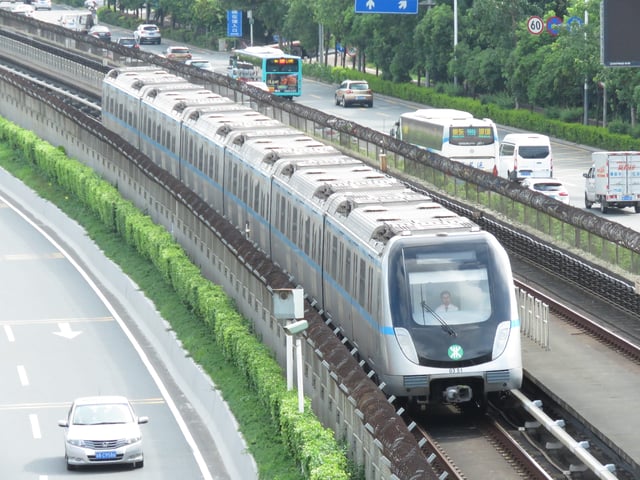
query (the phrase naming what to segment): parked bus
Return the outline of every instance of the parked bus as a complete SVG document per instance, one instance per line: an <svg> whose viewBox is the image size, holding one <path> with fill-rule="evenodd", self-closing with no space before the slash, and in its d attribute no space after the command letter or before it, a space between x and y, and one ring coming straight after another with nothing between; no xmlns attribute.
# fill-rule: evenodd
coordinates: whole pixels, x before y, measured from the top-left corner
<svg viewBox="0 0 640 480"><path fill-rule="evenodd" d="M477 119L467 112L451 109L421 109L416 111L402 114L392 130L391 135L397 138L448 158L482 170L494 173L499 146L498 134L495 123L489 119Z"/></svg>
<svg viewBox="0 0 640 480"><path fill-rule="evenodd" d="M255 67L254 80L263 81L274 95L290 98L301 95L302 83L302 59L297 56L286 54L280 49L268 47L246 47L248 48L235 50L231 57L228 72L231 76L247 71L247 62Z"/></svg>

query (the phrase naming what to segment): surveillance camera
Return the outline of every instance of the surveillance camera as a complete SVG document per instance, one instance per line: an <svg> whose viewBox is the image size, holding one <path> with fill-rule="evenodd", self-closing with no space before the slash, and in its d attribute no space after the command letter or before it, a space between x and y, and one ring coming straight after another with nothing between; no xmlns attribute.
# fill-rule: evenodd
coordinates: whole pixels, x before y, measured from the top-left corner
<svg viewBox="0 0 640 480"><path fill-rule="evenodd" d="M299 334L308 328L308 322L305 320L301 320L290 324L284 325L284 329L286 334L291 335Z"/></svg>
<svg viewBox="0 0 640 480"><path fill-rule="evenodd" d="M291 294L291 290L287 289L281 289L277 291L281 300L288 300L288 299Z"/></svg>

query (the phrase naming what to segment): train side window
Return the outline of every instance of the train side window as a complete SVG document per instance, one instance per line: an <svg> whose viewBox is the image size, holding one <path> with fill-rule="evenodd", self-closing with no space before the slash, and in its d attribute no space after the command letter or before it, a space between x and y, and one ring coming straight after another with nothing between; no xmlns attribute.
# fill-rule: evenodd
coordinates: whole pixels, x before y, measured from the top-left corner
<svg viewBox="0 0 640 480"><path fill-rule="evenodd" d="M337 270L338 250L338 238L334 235L331 236L330 267L330 275L335 278Z"/></svg>
<svg viewBox="0 0 640 480"><path fill-rule="evenodd" d="M378 269L372 269L372 278L371 301L371 308L370 313L374 314L373 317L376 318L375 313L380 311L381 305L381 297L379 277L380 273Z"/></svg>
<svg viewBox="0 0 640 480"><path fill-rule="evenodd" d="M280 195L280 207L279 211L280 213L280 217L279 228L281 232L284 232L286 227L286 199L284 196Z"/></svg>
<svg viewBox="0 0 640 480"><path fill-rule="evenodd" d="M304 252L308 255L310 254L311 250L310 251L311 235L311 222L309 216L306 216L305 220L304 221L304 237L303 246Z"/></svg>
<svg viewBox="0 0 640 480"><path fill-rule="evenodd" d="M229 190L230 190L232 194L236 195L237 193L237 163L233 163L231 168L230 171L230 186Z"/></svg>
<svg viewBox="0 0 640 480"><path fill-rule="evenodd" d="M317 264L319 264L321 260L322 256L322 244L320 240L322 238L321 229L321 225L317 223L312 223L311 248L311 255Z"/></svg>
<svg viewBox="0 0 640 480"><path fill-rule="evenodd" d="M217 149L214 154L210 155L210 161L211 175L220 185L223 182L222 173L218 168L218 164L219 165L223 163L219 160L224 156L221 152L219 154Z"/></svg>
<svg viewBox="0 0 640 480"><path fill-rule="evenodd" d="M366 302L366 309L369 313L373 312L373 307L372 303L374 298L373 295L373 269L370 265L367 269L367 279Z"/></svg>
<svg viewBox="0 0 640 480"><path fill-rule="evenodd" d="M357 275L358 283L358 288L357 297L360 304L364 306L364 301L366 289L366 264L364 258L358 258L359 262Z"/></svg>
<svg viewBox="0 0 640 480"><path fill-rule="evenodd" d="M292 205L291 220L291 225L290 238L294 244L299 245L298 236L298 208Z"/></svg>
<svg viewBox="0 0 640 480"><path fill-rule="evenodd" d="M260 194L260 182L256 180L253 187L253 196L252 200L253 210L259 214L260 216L264 216L264 212L262 210L262 198Z"/></svg>
<svg viewBox="0 0 640 480"><path fill-rule="evenodd" d="M243 169L242 172L242 194L241 198L242 198L246 205L249 205L251 200L250 197L250 193L251 193L249 185L249 173L245 170L247 169Z"/></svg>
<svg viewBox="0 0 640 480"><path fill-rule="evenodd" d="M344 260L344 282L343 284L347 292L352 292L351 278L352 280L352 267L353 269L352 260L352 254L350 250L346 249Z"/></svg>

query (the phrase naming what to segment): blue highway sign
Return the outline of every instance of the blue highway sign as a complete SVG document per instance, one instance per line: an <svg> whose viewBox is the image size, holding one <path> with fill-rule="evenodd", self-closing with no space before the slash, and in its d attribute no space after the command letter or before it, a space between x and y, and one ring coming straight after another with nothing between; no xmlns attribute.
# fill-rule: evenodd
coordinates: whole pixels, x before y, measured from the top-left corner
<svg viewBox="0 0 640 480"><path fill-rule="evenodd" d="M242 26L243 10L227 10L227 37L242 37L243 34L242 30Z"/></svg>
<svg viewBox="0 0 640 480"><path fill-rule="evenodd" d="M355 13L374 13L397 14L417 14L418 10L418 0L355 0Z"/></svg>

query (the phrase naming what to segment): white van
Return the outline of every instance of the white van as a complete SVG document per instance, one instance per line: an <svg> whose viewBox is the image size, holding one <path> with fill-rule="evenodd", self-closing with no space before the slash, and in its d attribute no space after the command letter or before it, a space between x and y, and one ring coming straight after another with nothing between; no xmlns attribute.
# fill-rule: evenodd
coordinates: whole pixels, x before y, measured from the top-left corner
<svg viewBox="0 0 640 480"><path fill-rule="evenodd" d="M552 152L549 136L529 133L506 134L500 145L497 175L515 181L519 181L525 178L552 178L553 174Z"/></svg>

